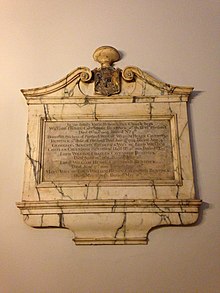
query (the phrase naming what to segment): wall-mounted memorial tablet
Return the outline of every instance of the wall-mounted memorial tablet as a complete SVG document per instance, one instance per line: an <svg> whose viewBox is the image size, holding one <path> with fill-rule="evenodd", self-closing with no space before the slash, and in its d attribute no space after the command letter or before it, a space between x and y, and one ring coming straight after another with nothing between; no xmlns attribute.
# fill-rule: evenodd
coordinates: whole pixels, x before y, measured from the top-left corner
<svg viewBox="0 0 220 293"><path fill-rule="evenodd" d="M91 70L85 67L79 67L57 82L47 86L22 91L27 101L29 110L24 184L22 201L17 204L27 224L37 228L53 227L70 229L73 233L73 239L77 245L106 244L147 244L149 231L154 227L172 225L188 225L196 222L201 201L195 198L190 145L187 112L187 104L192 87L173 86L158 80L136 67L128 67L123 70L114 67L114 63L120 59L119 51L109 46L97 48L93 56L96 61L100 63L100 67Z"/></svg>

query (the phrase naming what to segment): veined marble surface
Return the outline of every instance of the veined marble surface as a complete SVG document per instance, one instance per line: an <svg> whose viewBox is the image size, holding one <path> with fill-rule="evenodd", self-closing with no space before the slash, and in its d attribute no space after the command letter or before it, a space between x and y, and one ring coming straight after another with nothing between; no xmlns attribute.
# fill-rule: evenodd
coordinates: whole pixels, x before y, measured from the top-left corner
<svg viewBox="0 0 220 293"><path fill-rule="evenodd" d="M196 222L201 201L195 198L187 113L187 103L193 88L169 85L158 80L136 67L128 67L123 70L114 68L112 64L119 59L116 49L106 46L97 49L94 55L95 60L101 63L101 67L92 71L85 67L80 67L70 73L66 77L51 85L22 91L28 103L28 124L24 184L22 201L17 204L27 224L33 227L50 227L69 228L73 233L75 243L79 245L100 244L146 244L148 240L148 233L154 227L168 225L188 225Z"/></svg>

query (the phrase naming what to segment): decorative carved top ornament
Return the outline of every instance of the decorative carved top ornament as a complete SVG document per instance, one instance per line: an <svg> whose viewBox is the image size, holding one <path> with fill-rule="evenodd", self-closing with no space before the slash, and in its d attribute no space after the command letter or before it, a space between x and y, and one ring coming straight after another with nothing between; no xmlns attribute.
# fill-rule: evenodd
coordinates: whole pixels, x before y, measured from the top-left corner
<svg viewBox="0 0 220 293"><path fill-rule="evenodd" d="M121 78L120 74L121 70L120 69L116 69L111 65L116 61L120 60L120 56L118 51L114 48L109 46L104 46L95 50L95 51L93 55L94 60L100 63L101 64L101 68L97 68L93 70L94 75L95 87L95 93L100 94L105 96L109 96L117 94L119 94L121 89Z"/></svg>

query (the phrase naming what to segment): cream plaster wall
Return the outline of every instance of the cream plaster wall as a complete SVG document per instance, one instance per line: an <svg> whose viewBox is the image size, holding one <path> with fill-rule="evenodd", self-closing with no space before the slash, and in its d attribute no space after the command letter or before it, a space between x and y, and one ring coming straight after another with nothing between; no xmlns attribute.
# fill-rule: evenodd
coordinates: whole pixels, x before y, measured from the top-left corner
<svg viewBox="0 0 220 293"><path fill-rule="evenodd" d="M220 2L213 0L116 0L109 1L32 0L0 0L0 69L1 73L0 80L1 93L0 98L1 169L0 220L0 293L162 293L220 293L220 208L219 135L220 119L219 85L220 59ZM27 107L19 89L45 85L61 78L75 67L84 65L94 69L96 65L91 56L95 48L105 44L114 46L123 53L123 59L118 65L122 68L127 65L135 65L155 75L164 81L180 85L194 85L196 93L190 104L191 129L198 196L205 202L201 218L197 226L189 227L172 227L159 229L151 233L148 246L122 246L76 247L71 240L71 232L67 230L36 230L24 224L15 203L21 200L27 114Z"/></svg>

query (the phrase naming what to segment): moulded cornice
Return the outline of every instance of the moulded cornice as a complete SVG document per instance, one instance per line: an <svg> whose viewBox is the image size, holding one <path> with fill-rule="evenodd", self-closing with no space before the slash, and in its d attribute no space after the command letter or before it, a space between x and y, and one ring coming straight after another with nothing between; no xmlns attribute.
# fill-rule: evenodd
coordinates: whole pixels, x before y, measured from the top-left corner
<svg viewBox="0 0 220 293"><path fill-rule="evenodd" d="M137 67L131 66L127 66L122 72L122 77L127 81L133 81L136 77L141 79L147 83L157 88L161 91L162 94L175 95L175 94L188 95L192 92L193 88L193 87L180 86L168 84L158 80L148 73L144 71Z"/></svg>
<svg viewBox="0 0 220 293"><path fill-rule="evenodd" d="M56 96L56 92L62 89L64 89L72 83L75 83L81 81L85 83L90 81L94 84L94 80L92 80L92 74L93 76L92 70L86 67L78 67L63 78L51 84L45 86L28 89L22 89L21 91L27 100L33 98L46 97L48 95ZM129 83L130 82L136 82L136 79L140 79L145 83L150 85L154 87L160 91L160 96L167 96L167 95L171 97L177 95L185 96L189 96L193 89L193 87L189 87L173 85L163 82L153 77L153 76L137 67L133 66L127 66L124 70L120 70L124 81ZM90 95L85 95L88 96L94 97L98 94L92 94ZM68 97L68 93L64 98L71 98L73 97ZM146 93L145 96L149 96Z"/></svg>
<svg viewBox="0 0 220 293"><path fill-rule="evenodd" d="M72 82L78 79L78 80L82 80L84 82L88 82L92 77L92 73L90 69L86 67L79 67L72 71L63 78L51 84L41 87L34 88L28 89L21 89L21 91L25 97L26 98L31 97L35 97L44 96L49 94L54 93L64 88L70 84Z"/></svg>

